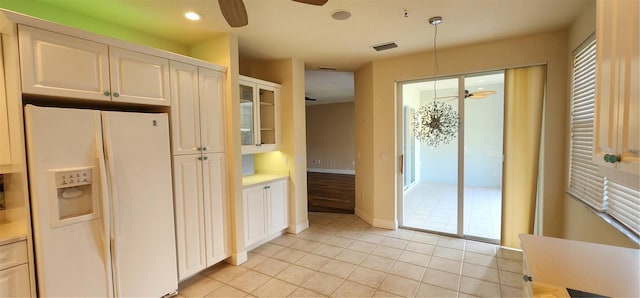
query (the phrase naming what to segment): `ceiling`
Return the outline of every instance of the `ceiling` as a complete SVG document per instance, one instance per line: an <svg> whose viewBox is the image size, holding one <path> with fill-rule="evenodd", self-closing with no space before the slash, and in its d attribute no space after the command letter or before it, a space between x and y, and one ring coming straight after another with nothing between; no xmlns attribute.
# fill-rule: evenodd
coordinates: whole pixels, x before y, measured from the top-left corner
<svg viewBox="0 0 640 298"><path fill-rule="evenodd" d="M560 29L568 27L593 0L330 0L323 6L314 6L286 0L243 0L248 13L249 25L239 28L231 28L222 17L217 0L33 0L100 19L186 45L201 41L225 32L229 32L238 36L240 56L248 58L268 60L293 57L303 60L307 70L316 70L322 67L334 68L340 72L323 72L311 75L322 81L318 85L326 86L335 81L332 76L354 71L372 60L428 50L433 48L434 26L427 23L431 16L442 16L444 21L438 28L438 49ZM199 12L204 18L198 22L187 21L182 15L190 9ZM377 53L371 46L394 41L399 47ZM340 9L350 11L351 18L341 21L332 19L331 14ZM307 92L307 96L321 98L321 94ZM307 81L307 91L315 88ZM349 88L341 85L335 88Z"/></svg>

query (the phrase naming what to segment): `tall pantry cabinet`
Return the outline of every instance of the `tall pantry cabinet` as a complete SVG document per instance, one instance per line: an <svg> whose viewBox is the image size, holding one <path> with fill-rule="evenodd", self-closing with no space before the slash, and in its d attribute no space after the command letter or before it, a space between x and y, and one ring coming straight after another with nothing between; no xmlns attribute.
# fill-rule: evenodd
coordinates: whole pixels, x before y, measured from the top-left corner
<svg viewBox="0 0 640 298"><path fill-rule="evenodd" d="M230 256L229 241L229 208L227 199L225 158L224 151L224 117L223 103L224 73L218 71L192 65L170 61L171 88L172 146L173 155L175 204L179 279L183 280L212 265Z"/></svg>

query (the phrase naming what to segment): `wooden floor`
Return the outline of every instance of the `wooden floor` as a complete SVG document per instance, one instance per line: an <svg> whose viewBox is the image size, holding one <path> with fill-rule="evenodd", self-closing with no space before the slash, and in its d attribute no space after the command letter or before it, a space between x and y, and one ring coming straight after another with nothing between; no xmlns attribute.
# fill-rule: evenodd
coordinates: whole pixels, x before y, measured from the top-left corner
<svg viewBox="0 0 640 298"><path fill-rule="evenodd" d="M308 172L307 176L308 206L308 211L317 212L328 212L353 214L355 206L355 175L340 174L322 173Z"/></svg>

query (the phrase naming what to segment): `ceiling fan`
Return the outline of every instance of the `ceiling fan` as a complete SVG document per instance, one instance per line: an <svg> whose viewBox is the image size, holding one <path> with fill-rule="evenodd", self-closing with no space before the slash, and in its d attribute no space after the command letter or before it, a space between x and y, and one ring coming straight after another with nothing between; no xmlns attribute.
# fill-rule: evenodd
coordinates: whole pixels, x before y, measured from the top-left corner
<svg viewBox="0 0 640 298"><path fill-rule="evenodd" d="M465 93L464 98L478 99L482 99L487 97L496 93L496 91L485 91L479 90L472 93L469 92L469 90L465 90ZM447 100L456 99L459 97L457 96L444 96L442 97L438 97L435 99Z"/></svg>
<svg viewBox="0 0 640 298"><path fill-rule="evenodd" d="M305 100L308 101L317 101L317 99L313 98L312 98L305 96Z"/></svg>
<svg viewBox="0 0 640 298"><path fill-rule="evenodd" d="M244 26L248 24L248 18L246 9L243 0L218 0L221 12L228 23L232 27L240 27ZM291 0L298 2L312 5L321 6L325 4L329 0Z"/></svg>

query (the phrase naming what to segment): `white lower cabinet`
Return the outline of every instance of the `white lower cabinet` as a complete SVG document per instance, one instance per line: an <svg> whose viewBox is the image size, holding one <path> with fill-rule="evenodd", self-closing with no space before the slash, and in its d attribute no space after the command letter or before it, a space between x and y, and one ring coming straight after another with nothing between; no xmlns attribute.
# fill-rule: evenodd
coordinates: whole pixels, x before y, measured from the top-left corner
<svg viewBox="0 0 640 298"><path fill-rule="evenodd" d="M0 247L0 297L27 297L31 296L30 289L30 281L27 254L26 241L19 241L17 242L1 246Z"/></svg>
<svg viewBox="0 0 640 298"><path fill-rule="evenodd" d="M178 271L179 279L183 280L210 266L215 264L230 256L229 243L229 233L227 196L224 160L224 154L220 153L174 156L173 162L174 172L174 181L177 247L178 257Z"/></svg>
<svg viewBox="0 0 640 298"><path fill-rule="evenodd" d="M29 297L30 295L29 274L28 265L24 264L19 266L14 267L0 271L0 297Z"/></svg>
<svg viewBox="0 0 640 298"><path fill-rule="evenodd" d="M288 227L288 209L287 180L283 179L263 184L259 184L245 188L243 192L244 216L244 223L245 247L251 248L254 245L264 241L275 235L279 235L282 231Z"/></svg>

